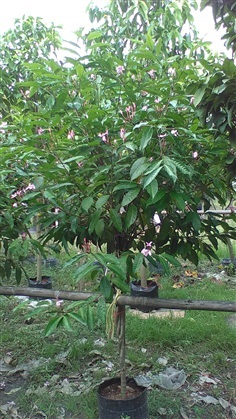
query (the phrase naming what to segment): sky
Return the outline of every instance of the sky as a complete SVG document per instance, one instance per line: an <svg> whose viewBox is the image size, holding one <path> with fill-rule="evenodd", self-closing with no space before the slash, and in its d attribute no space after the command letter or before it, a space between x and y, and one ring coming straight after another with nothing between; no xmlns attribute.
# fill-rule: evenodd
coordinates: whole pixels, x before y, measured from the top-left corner
<svg viewBox="0 0 236 419"><path fill-rule="evenodd" d="M69 41L75 41L73 33L81 27L89 27L89 19L86 13L86 8L90 2L90 0L22 0L6 0L3 7L1 8L0 19L0 35L14 26L14 20L17 18L21 18L23 15L28 16L41 17L46 25L52 22L56 25L62 25L63 29L61 32L63 38ZM195 15L196 25L200 33L200 37L204 37L204 41L211 41L213 50L220 52L225 51L220 33L215 30L211 7L207 7L203 12L196 12ZM100 6L106 5L110 0L94 0L94 3Z"/></svg>

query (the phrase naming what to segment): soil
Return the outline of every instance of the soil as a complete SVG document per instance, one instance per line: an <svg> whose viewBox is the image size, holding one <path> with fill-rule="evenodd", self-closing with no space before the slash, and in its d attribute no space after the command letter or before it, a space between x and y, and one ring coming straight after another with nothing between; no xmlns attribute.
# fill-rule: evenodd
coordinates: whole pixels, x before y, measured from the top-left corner
<svg viewBox="0 0 236 419"><path fill-rule="evenodd" d="M125 397L121 397L121 386L115 383L101 390L101 395L107 398L114 400L120 400L131 399L137 397L142 394L143 390L134 383L130 383L130 384L126 386L126 392Z"/></svg>

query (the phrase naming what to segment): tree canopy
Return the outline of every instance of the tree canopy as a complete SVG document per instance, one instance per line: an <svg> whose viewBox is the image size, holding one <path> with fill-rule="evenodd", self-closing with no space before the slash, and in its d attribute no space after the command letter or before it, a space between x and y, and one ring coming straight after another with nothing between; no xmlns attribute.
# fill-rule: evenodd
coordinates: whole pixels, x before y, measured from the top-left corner
<svg viewBox="0 0 236 419"><path fill-rule="evenodd" d="M16 267L19 280L19 262L32 246L41 252L46 243L55 249L60 245L67 249L69 243L82 247L85 239L100 247L106 244L108 252L117 254L142 248L145 242L153 241L157 255L180 256L197 264L200 252L212 259L219 240L226 241L227 237L235 237L235 233L222 218L213 216L202 218L196 213L200 203L208 210L212 200L218 200L223 207L228 199L228 161L231 150L231 128L235 129L235 100L228 84L236 70L233 61L228 59L222 61L209 50L208 45L198 40L195 29L181 30L186 23L193 24L189 1L183 1L180 8L179 1L138 1L111 1L109 8L104 11L92 6L89 11L91 21L97 20L98 24L86 34L78 30L79 41L87 48L84 56L76 46L71 44L70 55L61 63L50 53L60 47L60 39L55 27L46 28L40 19L26 18L2 38L0 89L3 95L1 107L1 160L0 231L5 253L1 267L1 274L9 276L11 266ZM33 239L28 231L36 214L40 214L42 236L40 242ZM161 229L158 235L152 219L156 211L161 217ZM232 94L232 100L226 102L222 94ZM27 234L22 242L16 237L23 232ZM21 25L26 25L28 31L25 36ZM215 113L220 109L220 119Z"/></svg>

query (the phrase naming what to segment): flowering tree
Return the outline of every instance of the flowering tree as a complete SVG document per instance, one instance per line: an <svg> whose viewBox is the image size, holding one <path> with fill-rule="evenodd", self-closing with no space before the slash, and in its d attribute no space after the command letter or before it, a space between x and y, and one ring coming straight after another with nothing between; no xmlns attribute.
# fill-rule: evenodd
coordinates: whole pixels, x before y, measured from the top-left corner
<svg viewBox="0 0 236 419"><path fill-rule="evenodd" d="M141 250L146 242L152 242L156 252L163 260L172 260L172 255L178 255L197 264L200 251L212 259L219 239L225 241L227 235L232 237L236 234L220 218L210 217L201 219L196 210L202 201L208 210L211 199L218 199L223 205L227 195L225 163L227 152L223 138L215 140L212 130L203 128L196 112L196 106L199 102L198 81L206 60L214 62L216 58L200 43L178 32L178 43L174 42L179 21L183 23L192 16L184 1L185 13L180 16L175 1L165 2L166 8L161 10L157 1L151 8L148 1L139 2L139 11L131 0L127 7L121 2L111 2L107 20L104 14L100 29L92 30L81 38L87 48L87 54L81 57L76 50L63 64L48 58L22 64L30 74L30 78L17 82L17 93L23 88L33 93L19 99L11 109L11 124L2 126L2 143L4 152L0 158L4 169L2 177L7 197L7 206L13 229L16 220L21 219L25 230L31 219L40 212L45 233L42 238L44 244L52 241L65 247L70 243L82 247L85 239L100 247L106 244L108 253L124 256L124 262L119 261L121 276L117 271L115 259L110 257L109 267L113 266L113 281L121 288L128 276L137 274L137 264L143 261L137 255L126 253L131 249ZM154 29L162 26L173 9L177 16L169 22L171 26L161 42ZM161 216L161 228L157 235L153 219L155 212ZM96 7L90 11L91 17L103 17ZM129 14L130 26L124 23L120 9L123 14ZM56 219L59 223L57 227L51 227ZM12 200L17 193L17 206ZM35 189L30 191L28 185L34 185ZM130 261L135 261L136 269Z"/></svg>

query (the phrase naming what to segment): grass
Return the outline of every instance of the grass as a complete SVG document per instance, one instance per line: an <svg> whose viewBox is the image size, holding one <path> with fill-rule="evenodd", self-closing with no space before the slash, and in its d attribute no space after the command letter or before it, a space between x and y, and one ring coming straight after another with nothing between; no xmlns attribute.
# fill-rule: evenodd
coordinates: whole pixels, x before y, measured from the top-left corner
<svg viewBox="0 0 236 419"><path fill-rule="evenodd" d="M44 337L43 330L50 317L45 313L40 313L30 321L26 321L27 308L14 311L19 303L17 298L0 297L0 318L1 328L0 349L3 359L7 359L12 367L33 360L41 360L41 364L36 368L24 374L20 371L12 376L2 373L0 381L5 381L6 387L0 392L3 396L0 405L14 400L19 417L30 419L44 417L55 419L61 418L98 419L96 391L98 384L105 378L116 376L119 372L117 345L116 340L107 340L105 333L105 325L99 323L92 332L78 323L74 323L71 332L59 328L49 337ZM127 309L127 350L126 357L129 376L143 375L150 371L155 375L166 368L157 361L163 356L168 360L167 365L184 370L187 376L186 384L178 390L170 391L154 387L148 392L150 419L161 417L169 419L186 417L200 419L209 418L220 419L231 417L230 411L218 405L210 405L194 401L192 393L201 392L216 398L221 397L232 404L235 396L234 384L235 380L234 372L236 343L236 329L229 325L228 319L231 315L227 313L204 311L186 311L185 318L150 318L145 320L133 315ZM184 288L173 288L173 277L161 277L159 296L165 298L219 300L228 301L235 298L235 283L226 277L222 280L215 280L215 275L220 273L219 263L211 264L205 261L198 270L202 274L192 282L186 282ZM66 272L61 263L55 268L47 268L46 274L53 276L53 289L76 289L73 266ZM217 384L199 385L199 377L204 374L216 380ZM173 274L183 275L185 269L193 269L190 265ZM20 389L16 392L11 394L13 377L15 387Z"/></svg>

